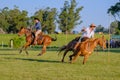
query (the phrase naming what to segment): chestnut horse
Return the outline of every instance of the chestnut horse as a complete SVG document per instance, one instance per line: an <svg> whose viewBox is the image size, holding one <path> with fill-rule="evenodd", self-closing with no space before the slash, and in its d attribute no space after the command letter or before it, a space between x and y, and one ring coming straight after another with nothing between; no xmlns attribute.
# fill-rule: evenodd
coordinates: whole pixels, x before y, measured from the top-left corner
<svg viewBox="0 0 120 80"><path fill-rule="evenodd" d="M60 47L58 51L59 51L58 54L59 55L63 50L64 52L63 57L61 61L64 62L64 59L66 55L68 52L69 51L73 51L74 53L74 48L80 37L77 37L75 38L68 43L67 45L62 45L64 46ZM81 43L82 42L86 40L90 38L87 37L85 37L81 39Z"/></svg>
<svg viewBox="0 0 120 80"><path fill-rule="evenodd" d="M35 34L29 29L22 27L21 28L18 33L19 37L20 36L24 34L25 34L26 38L26 42L20 50L19 54L20 53L21 53L24 48L26 53L28 56L28 53L27 48L31 45L33 45L34 39L35 38ZM38 54L38 56L44 54L46 51L46 46L47 48L48 44L49 46L52 41L56 41L57 39L55 35L55 38L51 38L50 36L46 35L39 35L41 34L38 35L39 37L37 41L38 46L39 45L43 45L43 47L41 53Z"/></svg>
<svg viewBox="0 0 120 80"><path fill-rule="evenodd" d="M75 60L76 60L78 56L84 56L83 63L84 65L85 63L88 58L92 53L97 45L100 45L104 50L106 47L106 40L103 35L101 38L97 38L93 40L92 40L89 39L85 41L80 43L76 50L73 54L69 56L71 63L75 62ZM74 57L72 60L73 55Z"/></svg>

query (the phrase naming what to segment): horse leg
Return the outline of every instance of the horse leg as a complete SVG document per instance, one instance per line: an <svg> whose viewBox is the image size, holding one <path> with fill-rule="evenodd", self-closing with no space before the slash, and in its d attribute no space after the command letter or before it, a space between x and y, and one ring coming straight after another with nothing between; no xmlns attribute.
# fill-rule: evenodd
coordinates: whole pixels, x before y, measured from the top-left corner
<svg viewBox="0 0 120 80"><path fill-rule="evenodd" d="M83 61L83 63L84 65L87 60L89 55L85 55Z"/></svg>
<svg viewBox="0 0 120 80"><path fill-rule="evenodd" d="M40 56L46 52L46 45L43 45L42 52L37 55Z"/></svg>
<svg viewBox="0 0 120 80"><path fill-rule="evenodd" d="M28 46L30 46L30 43L28 41L24 46L26 54L28 55L28 51L27 50Z"/></svg>
<svg viewBox="0 0 120 80"><path fill-rule="evenodd" d="M28 45L27 47L26 45L25 50L26 54L28 55L29 54L27 50Z"/></svg>
<svg viewBox="0 0 120 80"><path fill-rule="evenodd" d="M21 54L24 47L23 45L19 52L19 54Z"/></svg>
<svg viewBox="0 0 120 80"><path fill-rule="evenodd" d="M75 52L73 49L73 54L69 56L70 61L71 61L73 56L74 56L78 53L77 49Z"/></svg>
<svg viewBox="0 0 120 80"><path fill-rule="evenodd" d="M58 55L64 50L66 49L66 45L62 46L59 50L58 48L59 52L57 50L58 54Z"/></svg>
<svg viewBox="0 0 120 80"><path fill-rule="evenodd" d="M77 55L76 54L75 51L73 54L69 56L71 62L73 56Z"/></svg>
<svg viewBox="0 0 120 80"><path fill-rule="evenodd" d="M74 58L72 59L70 63L74 63L79 56L81 52L79 52L75 55L74 53Z"/></svg>
<svg viewBox="0 0 120 80"><path fill-rule="evenodd" d="M64 62L64 59L68 51L69 50L65 50L63 57L61 61Z"/></svg>

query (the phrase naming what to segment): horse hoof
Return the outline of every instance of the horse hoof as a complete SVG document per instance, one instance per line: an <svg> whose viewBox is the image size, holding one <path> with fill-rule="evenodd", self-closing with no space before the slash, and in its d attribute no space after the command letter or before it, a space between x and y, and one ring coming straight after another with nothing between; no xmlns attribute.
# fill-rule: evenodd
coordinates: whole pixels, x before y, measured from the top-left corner
<svg viewBox="0 0 120 80"><path fill-rule="evenodd" d="M19 53L20 54L23 52L20 50Z"/></svg>
<svg viewBox="0 0 120 80"><path fill-rule="evenodd" d="M70 61L70 65L71 64L74 62Z"/></svg>
<svg viewBox="0 0 120 80"><path fill-rule="evenodd" d="M43 54L39 54L36 56L41 56Z"/></svg>
<svg viewBox="0 0 120 80"><path fill-rule="evenodd" d="M61 60L61 62L64 62L64 60Z"/></svg>
<svg viewBox="0 0 120 80"><path fill-rule="evenodd" d="M70 64L73 62L69 61Z"/></svg>
<svg viewBox="0 0 120 80"><path fill-rule="evenodd" d="M72 59L71 55L70 57L69 55L69 61L73 60Z"/></svg>
<svg viewBox="0 0 120 80"><path fill-rule="evenodd" d="M69 59L70 63L72 60L73 59Z"/></svg>

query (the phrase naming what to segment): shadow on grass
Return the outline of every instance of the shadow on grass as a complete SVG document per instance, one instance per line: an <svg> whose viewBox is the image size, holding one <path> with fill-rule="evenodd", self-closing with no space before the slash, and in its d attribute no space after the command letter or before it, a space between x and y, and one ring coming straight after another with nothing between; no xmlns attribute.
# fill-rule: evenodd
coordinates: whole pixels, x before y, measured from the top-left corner
<svg viewBox="0 0 120 80"><path fill-rule="evenodd" d="M25 58L4 58L7 59L13 59L18 60L29 61L33 61L42 62L55 63L63 63L61 61L49 60L43 60L37 59Z"/></svg>
<svg viewBox="0 0 120 80"><path fill-rule="evenodd" d="M0 54L1 55L19 55L17 54Z"/></svg>
<svg viewBox="0 0 120 80"><path fill-rule="evenodd" d="M112 49L108 51L111 51L109 52L120 53L120 49Z"/></svg>
<svg viewBox="0 0 120 80"><path fill-rule="evenodd" d="M111 49L101 50L94 50L97 52L109 52L116 53L120 53L120 48L109 48Z"/></svg>

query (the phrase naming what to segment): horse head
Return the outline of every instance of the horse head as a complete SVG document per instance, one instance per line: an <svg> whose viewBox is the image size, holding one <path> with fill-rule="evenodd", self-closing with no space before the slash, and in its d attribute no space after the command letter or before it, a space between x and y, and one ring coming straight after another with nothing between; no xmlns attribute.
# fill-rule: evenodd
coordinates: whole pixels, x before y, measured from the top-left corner
<svg viewBox="0 0 120 80"><path fill-rule="evenodd" d="M18 36L20 36L24 34L25 34L25 28L23 27L21 27L18 33Z"/></svg>
<svg viewBox="0 0 120 80"><path fill-rule="evenodd" d="M104 36L104 35L100 38L99 39L98 44L104 49L106 49L106 40Z"/></svg>
<svg viewBox="0 0 120 80"><path fill-rule="evenodd" d="M18 36L20 36L29 32L30 32L30 29L29 29L22 27L21 27L18 33Z"/></svg>

